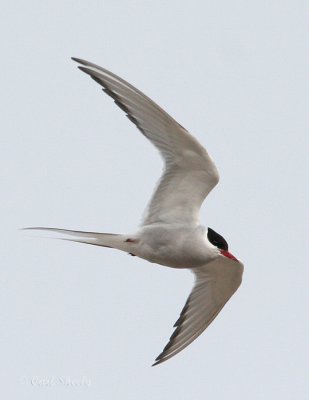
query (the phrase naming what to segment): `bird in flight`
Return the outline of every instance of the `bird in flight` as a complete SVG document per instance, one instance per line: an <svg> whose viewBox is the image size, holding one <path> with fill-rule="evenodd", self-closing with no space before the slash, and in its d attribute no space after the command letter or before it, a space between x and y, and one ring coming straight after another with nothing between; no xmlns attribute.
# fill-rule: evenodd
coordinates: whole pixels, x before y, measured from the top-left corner
<svg viewBox="0 0 309 400"><path fill-rule="evenodd" d="M80 64L78 68L95 80L124 112L140 131L159 151L164 161L165 166L163 174L147 208L143 222L133 234L117 234L77 231L54 228L27 228L51 231L67 235L65 239L78 242L121 250L150 262L173 268L188 268L195 274L195 283L178 319L174 325L175 329L166 346L156 359L154 366L171 358L190 344L208 327L241 284L243 269L243 263L229 252L228 244L222 236L210 228L206 229L199 221L199 210L205 198L218 182L219 177L215 164L207 152L193 136L153 101L129 83L105 69L82 59L71 58Z"/></svg>

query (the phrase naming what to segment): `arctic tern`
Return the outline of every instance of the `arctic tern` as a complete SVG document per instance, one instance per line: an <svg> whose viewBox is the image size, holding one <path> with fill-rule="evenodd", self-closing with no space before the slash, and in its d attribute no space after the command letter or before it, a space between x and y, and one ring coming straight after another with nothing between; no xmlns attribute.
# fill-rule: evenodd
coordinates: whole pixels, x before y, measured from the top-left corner
<svg viewBox="0 0 309 400"><path fill-rule="evenodd" d="M67 240L116 249L120 250L154 263L169 267L190 269L195 274L195 283L178 319L174 325L175 329L166 346L156 359L154 365L164 362L178 353L190 344L208 327L240 285L244 268L242 262L229 252L228 244L222 236L210 228L207 229L199 223L199 210L208 193L218 184L219 176L215 164L207 152L195 138L160 107L135 87L109 71L85 60L72 58L76 62L80 64L79 69L94 79L124 112L140 131L159 151L165 163L165 168L162 176L149 204L143 221L135 233L119 234L88 232L54 228L34 227L25 229L34 229L51 231L71 236Z"/></svg>

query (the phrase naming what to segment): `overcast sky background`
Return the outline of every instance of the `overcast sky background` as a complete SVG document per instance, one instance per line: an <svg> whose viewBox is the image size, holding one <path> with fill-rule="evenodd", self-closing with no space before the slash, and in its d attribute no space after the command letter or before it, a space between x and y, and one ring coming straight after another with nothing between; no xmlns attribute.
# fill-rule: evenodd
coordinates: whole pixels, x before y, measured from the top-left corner
<svg viewBox="0 0 309 400"><path fill-rule="evenodd" d="M190 5L184 1L35 1L2 3L0 33L2 61L0 79L1 90L0 167L1 172L0 391L6 399L190 399L304 399L309 394L308 379L308 199L309 8L307 1L196 1ZM231 251L245 263L243 285L205 333L188 348L169 361L154 368L149 367L167 342L175 322L191 289L193 277L189 272L169 269L108 249L34 237L17 229L28 226L46 226L107 232L129 232L135 229L161 171L162 163L156 151L94 82L76 68L70 56L83 58L103 66L132 83L164 108L205 146L215 160L221 176L220 183L205 202L201 214L202 223L221 233L229 242Z"/></svg>

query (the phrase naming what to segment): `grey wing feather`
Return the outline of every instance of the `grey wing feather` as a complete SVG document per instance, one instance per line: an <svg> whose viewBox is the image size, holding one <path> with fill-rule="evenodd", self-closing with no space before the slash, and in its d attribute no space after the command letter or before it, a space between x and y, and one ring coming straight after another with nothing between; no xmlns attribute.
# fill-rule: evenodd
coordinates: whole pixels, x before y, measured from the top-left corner
<svg viewBox="0 0 309 400"><path fill-rule="evenodd" d="M214 163L206 151L194 137L190 134L159 106L137 89L123 79L101 67L84 60L73 58L73 60L81 64L80 69L87 74L103 87L104 92L113 98L117 106L121 108L142 133L156 146L165 162L165 171L149 204L143 225L159 222L176 223L198 223L200 206L207 195L218 182L219 176Z"/></svg>
<svg viewBox="0 0 309 400"><path fill-rule="evenodd" d="M168 343L156 359L153 365L157 365L167 360L177 354L195 340L211 323L219 313L229 299L237 289L241 282L243 271L243 267L242 263L220 256L220 258L210 263L203 267L194 269L196 278L194 287L179 317L174 326L176 328L171 337Z"/></svg>

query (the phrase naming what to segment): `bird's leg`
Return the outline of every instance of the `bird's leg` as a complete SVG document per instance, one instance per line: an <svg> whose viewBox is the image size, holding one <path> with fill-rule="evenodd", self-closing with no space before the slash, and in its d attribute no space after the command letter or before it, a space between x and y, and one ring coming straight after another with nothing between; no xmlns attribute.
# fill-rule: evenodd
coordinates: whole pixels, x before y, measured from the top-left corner
<svg viewBox="0 0 309 400"><path fill-rule="evenodd" d="M140 242L138 241L140 240L136 239L129 238L125 240L125 242L132 243L132 244ZM127 253L132 256L136 256L136 255L130 252L131 253Z"/></svg>
<svg viewBox="0 0 309 400"><path fill-rule="evenodd" d="M125 242L134 243L138 243L138 241L140 240L136 239L129 238L125 240Z"/></svg>

